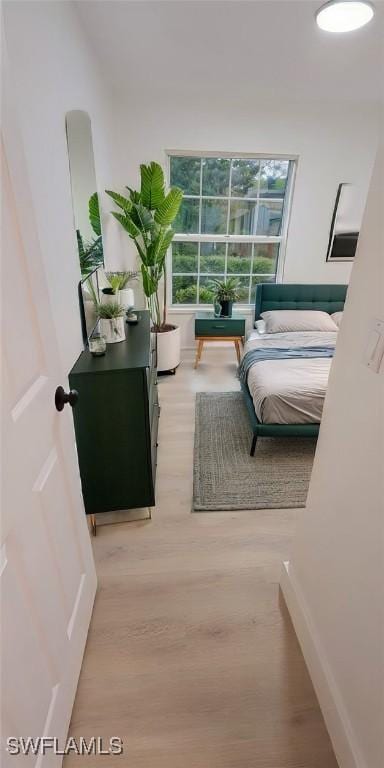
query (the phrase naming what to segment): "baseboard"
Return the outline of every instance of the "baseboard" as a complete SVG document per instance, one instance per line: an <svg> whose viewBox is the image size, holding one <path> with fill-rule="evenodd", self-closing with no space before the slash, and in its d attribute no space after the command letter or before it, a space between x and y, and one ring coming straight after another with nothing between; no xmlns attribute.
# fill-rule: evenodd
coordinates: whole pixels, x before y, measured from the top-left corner
<svg viewBox="0 0 384 768"><path fill-rule="evenodd" d="M229 349L234 350L233 342L230 341L226 342L221 342L209 341L209 346L204 349ZM196 341L191 345L181 346L181 351L192 351L196 352Z"/></svg>
<svg viewBox="0 0 384 768"><path fill-rule="evenodd" d="M304 596L288 562L284 562L281 573L280 586L314 687L325 722L340 768L368 768L356 743L351 725L340 694L318 637L316 628L305 601Z"/></svg>

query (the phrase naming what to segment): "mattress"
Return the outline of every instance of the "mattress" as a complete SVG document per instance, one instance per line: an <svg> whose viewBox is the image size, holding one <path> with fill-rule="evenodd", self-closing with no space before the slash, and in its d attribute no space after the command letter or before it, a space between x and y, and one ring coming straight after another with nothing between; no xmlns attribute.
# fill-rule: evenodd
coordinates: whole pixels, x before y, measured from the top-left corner
<svg viewBox="0 0 384 768"><path fill-rule="evenodd" d="M262 360L255 363L249 370L247 382L258 420L263 423L272 424L303 424L320 423L332 358L296 358L294 359ZM271 334L260 334L256 331L252 331L245 346L244 353L255 348L289 348L310 346L335 347L338 332L298 332Z"/></svg>

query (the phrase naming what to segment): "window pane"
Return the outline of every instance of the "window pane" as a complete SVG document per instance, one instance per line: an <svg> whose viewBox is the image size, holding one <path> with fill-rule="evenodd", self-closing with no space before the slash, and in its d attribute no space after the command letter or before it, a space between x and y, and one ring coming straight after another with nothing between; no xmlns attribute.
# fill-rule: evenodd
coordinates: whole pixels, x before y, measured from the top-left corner
<svg viewBox="0 0 384 768"><path fill-rule="evenodd" d="M203 162L202 189L202 196L228 196L229 192L229 184L230 162L230 158L205 158Z"/></svg>
<svg viewBox="0 0 384 768"><path fill-rule="evenodd" d="M226 245L223 243L201 243L200 250L200 272L205 273L224 273L225 269L225 255Z"/></svg>
<svg viewBox="0 0 384 768"><path fill-rule="evenodd" d="M258 177L260 166L260 161L252 159L239 159L233 160L232 169L231 192L232 196L247 197L252 197L256 198L258 194Z"/></svg>
<svg viewBox="0 0 384 768"><path fill-rule="evenodd" d="M184 194L191 195L200 195L200 175L201 159L192 157L170 157L170 180L171 186L178 186L183 190Z"/></svg>
<svg viewBox="0 0 384 768"><path fill-rule="evenodd" d="M283 202L279 202L259 201L259 209L257 225L257 234L270 236L273 235L279 235L281 230Z"/></svg>
<svg viewBox="0 0 384 768"><path fill-rule="evenodd" d="M239 280L238 290L238 302L243 303L249 303L249 295L250 281L250 277L241 277L237 279Z"/></svg>
<svg viewBox="0 0 384 768"><path fill-rule="evenodd" d="M253 269L253 274L268 274L275 273L277 264L277 260L279 248L279 244L272 244L265 243L261 244L255 244L254 248Z"/></svg>
<svg viewBox="0 0 384 768"><path fill-rule="evenodd" d="M196 304L197 298L197 275L191 276L173 276L172 283L172 303L185 304Z"/></svg>
<svg viewBox="0 0 384 768"><path fill-rule="evenodd" d="M257 204L254 202L250 202L243 200L245 201L231 201L230 208L230 224L229 228L230 234L247 235L256 234L257 218Z"/></svg>
<svg viewBox="0 0 384 768"><path fill-rule="evenodd" d="M201 229L202 233L213 234L226 234L227 228L227 219L228 201L206 200L202 199L202 210Z"/></svg>
<svg viewBox="0 0 384 768"><path fill-rule="evenodd" d="M268 158L210 157L201 158L187 154L170 157L170 183L183 189L184 197L173 228L183 240L171 244L172 264L172 300L174 304L201 304L212 308L214 291L211 279L235 276L239 283L240 303L254 302L256 285L261 282L275 282L281 243L270 243L281 238L287 186L292 162L285 159ZM198 240L200 235L205 236L209 242L193 242L195 235ZM231 235L226 242L214 242L224 235ZM265 243L258 243L257 239L266 239ZM241 242L243 238L252 242Z"/></svg>
<svg viewBox="0 0 384 768"><path fill-rule="evenodd" d="M255 301L256 285L260 283L272 283L276 282L274 274L273 276L259 275L261 276L253 276L252 278L251 291L251 303L254 303Z"/></svg>
<svg viewBox="0 0 384 768"><path fill-rule="evenodd" d="M284 197L288 175L289 161L267 160L262 162L260 181L260 196L263 197L280 198Z"/></svg>
<svg viewBox="0 0 384 768"><path fill-rule="evenodd" d="M198 244L196 243L172 242L172 269L173 273L197 272L198 268Z"/></svg>
<svg viewBox="0 0 384 768"><path fill-rule="evenodd" d="M212 280L218 277L216 273L215 275L205 275L200 277L199 294L199 304L211 304L213 309L214 295L214 290L212 286ZM221 275L222 279L224 279L224 275Z"/></svg>
<svg viewBox="0 0 384 768"><path fill-rule="evenodd" d="M173 225L173 229L178 233L198 233L199 229L199 200L189 199L183 199L180 209Z"/></svg>
<svg viewBox="0 0 384 768"><path fill-rule="evenodd" d="M231 243L228 248L228 254L227 273L245 273L249 274L251 271L252 243Z"/></svg>

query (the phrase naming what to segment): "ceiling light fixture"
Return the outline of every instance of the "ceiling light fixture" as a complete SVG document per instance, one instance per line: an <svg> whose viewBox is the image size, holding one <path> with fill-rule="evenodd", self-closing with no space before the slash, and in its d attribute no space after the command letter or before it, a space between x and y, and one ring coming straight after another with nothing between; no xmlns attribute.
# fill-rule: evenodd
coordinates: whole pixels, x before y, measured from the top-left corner
<svg viewBox="0 0 384 768"><path fill-rule="evenodd" d="M316 14L316 20L319 27L325 31L337 33L349 32L359 28L367 24L372 18L374 14L374 9L372 5L364 0L332 0L320 8Z"/></svg>

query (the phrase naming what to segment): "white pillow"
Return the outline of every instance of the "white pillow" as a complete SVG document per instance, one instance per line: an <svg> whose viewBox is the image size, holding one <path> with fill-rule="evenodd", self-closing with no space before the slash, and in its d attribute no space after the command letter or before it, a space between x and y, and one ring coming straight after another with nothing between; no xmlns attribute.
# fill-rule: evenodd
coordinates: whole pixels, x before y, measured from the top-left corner
<svg viewBox="0 0 384 768"><path fill-rule="evenodd" d="M335 323L338 327L339 329L342 319L343 315L343 311L339 311L332 314L331 317Z"/></svg>
<svg viewBox="0 0 384 768"><path fill-rule="evenodd" d="M254 326L260 335L267 333L266 332L266 325L265 321L261 319L262 320L259 320L255 321Z"/></svg>
<svg viewBox="0 0 384 768"><path fill-rule="evenodd" d="M304 331L315 331L334 332L339 329L328 313L322 311L312 310L276 310L274 311L267 311L262 313L261 317L265 320L267 333L295 332Z"/></svg>

